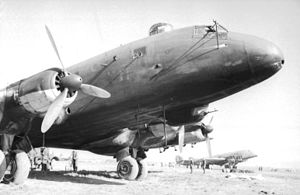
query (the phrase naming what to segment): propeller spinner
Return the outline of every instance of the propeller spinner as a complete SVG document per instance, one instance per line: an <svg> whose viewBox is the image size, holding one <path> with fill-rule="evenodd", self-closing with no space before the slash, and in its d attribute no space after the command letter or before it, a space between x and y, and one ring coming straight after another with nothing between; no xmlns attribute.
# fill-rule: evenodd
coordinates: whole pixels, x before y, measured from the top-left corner
<svg viewBox="0 0 300 195"><path fill-rule="evenodd" d="M54 40L52 35L48 27L46 25L45 27L46 31L49 39L56 54L63 68L62 71L63 72L60 84L60 86L63 90L63 91L53 102L49 107L43 120L41 128L41 132L44 133L48 131L55 121L59 115L61 110L62 110L69 91L77 91L79 90L88 95L93 96L99 98L108 98L112 95L110 93L103 89L92 85L87 84L83 84L82 78L78 75L66 72Z"/></svg>

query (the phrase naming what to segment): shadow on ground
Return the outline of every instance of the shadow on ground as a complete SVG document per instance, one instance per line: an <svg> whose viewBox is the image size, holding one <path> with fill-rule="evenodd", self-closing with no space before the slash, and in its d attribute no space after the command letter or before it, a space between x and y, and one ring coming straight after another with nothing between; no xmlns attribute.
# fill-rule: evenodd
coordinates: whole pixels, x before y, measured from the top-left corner
<svg viewBox="0 0 300 195"><path fill-rule="evenodd" d="M162 173L164 171L148 171L148 173Z"/></svg>
<svg viewBox="0 0 300 195"><path fill-rule="evenodd" d="M107 178L120 179L121 182L121 180L114 171L109 172L105 171L87 171L84 170L76 172L66 171L50 171L46 172L42 171L31 171L29 175L29 178L34 179L50 181L67 182L77 183L90 184L95 184L100 185L98 184L119 185L124 185L124 183L112 181L110 181L103 179L103 177Z"/></svg>

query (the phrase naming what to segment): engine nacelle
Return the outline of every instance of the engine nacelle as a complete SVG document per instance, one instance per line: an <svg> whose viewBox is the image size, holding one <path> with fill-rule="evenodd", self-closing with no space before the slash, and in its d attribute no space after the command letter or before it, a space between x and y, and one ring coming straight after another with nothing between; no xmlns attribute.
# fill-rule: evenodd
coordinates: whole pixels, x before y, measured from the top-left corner
<svg viewBox="0 0 300 195"><path fill-rule="evenodd" d="M200 130L204 136L205 135L206 135L212 132L214 129L212 125L206 125L203 123L199 124L195 124L185 125L185 132L195 132Z"/></svg>
<svg viewBox="0 0 300 195"><path fill-rule="evenodd" d="M156 137L161 137L165 136L164 129L164 124L160 123L159 124L151 125L148 126L148 130ZM175 131L176 131L178 127L174 127L167 125L166 126L166 134L171 136L171 135L175 134L176 135Z"/></svg>
<svg viewBox="0 0 300 195"><path fill-rule="evenodd" d="M28 78L20 81L17 93L17 97L20 104L22 106L29 112L36 115L43 116L46 112L52 103L59 95L64 89L61 85L61 78L62 70L53 68L55 69L46 70ZM77 91L72 91L74 92L69 92L65 102L64 103L64 108L70 105L75 99L77 95Z"/></svg>
<svg viewBox="0 0 300 195"><path fill-rule="evenodd" d="M172 126L177 126L189 124L196 123L200 121L205 117L207 108L208 108L208 105L205 105L200 107L184 108L171 110L167 110L166 113L166 119L168 124Z"/></svg>
<svg viewBox="0 0 300 195"><path fill-rule="evenodd" d="M201 129L201 130L203 134L208 134L212 132L213 130L213 126L209 125L202 124Z"/></svg>

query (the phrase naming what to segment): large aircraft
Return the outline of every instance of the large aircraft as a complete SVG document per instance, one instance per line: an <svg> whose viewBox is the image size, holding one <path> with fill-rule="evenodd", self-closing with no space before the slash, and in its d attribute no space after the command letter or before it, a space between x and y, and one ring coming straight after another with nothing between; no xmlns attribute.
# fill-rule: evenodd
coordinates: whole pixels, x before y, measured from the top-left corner
<svg viewBox="0 0 300 195"><path fill-rule="evenodd" d="M237 169L237 164L243 162L247 161L247 160L258 156L251 151L249 150L240 150L238 151L232 152L216 155L210 157L199 159L194 160L194 164L198 166L200 166L205 160L206 167L204 168L208 168L212 165L217 165L222 166L226 169L229 169L229 171L233 171L233 170Z"/></svg>
<svg viewBox="0 0 300 195"><path fill-rule="evenodd" d="M180 148L184 139L185 125L197 123L203 119L202 109L211 103L250 87L270 77L280 70L284 62L284 58L279 48L269 41L253 36L229 31L215 21L213 25L198 25L172 30L171 25L160 23L152 26L148 37L119 47L67 68L64 65L50 30L46 26L46 31L48 36L61 64L61 68L51 68L11 84L0 91L0 132L1 136L0 169L0 178L2 178L8 165L12 166L11 172L14 183L18 184L24 182L28 176L30 164L26 153L34 147L42 146L86 150L99 154L114 156L118 162L117 173L123 178L131 180L140 177L144 172L144 166L140 164L146 156L143 148L132 145L136 136L131 131L136 131L139 136L143 128L151 132L156 125L160 125L159 131L167 135L167 126L178 126Z"/></svg>

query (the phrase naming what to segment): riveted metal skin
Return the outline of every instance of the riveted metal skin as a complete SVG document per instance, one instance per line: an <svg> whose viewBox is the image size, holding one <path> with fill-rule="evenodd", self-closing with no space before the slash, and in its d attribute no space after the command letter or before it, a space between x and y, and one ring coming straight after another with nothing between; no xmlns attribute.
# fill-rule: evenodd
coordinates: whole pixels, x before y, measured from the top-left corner
<svg viewBox="0 0 300 195"><path fill-rule="evenodd" d="M162 110L164 106L168 125L175 126L199 121L199 117L194 112L194 108L200 107L238 92L258 83L268 78L279 71L284 60L282 54L276 45L262 39L248 35L232 32L218 32L218 43L216 39L216 32L206 26L192 26L184 28L157 34L145 38L119 47L67 68L66 71L79 76L75 78L76 82L62 81L76 90L81 81L77 80L80 76L85 83L102 88L110 92L111 97L107 99L102 99L91 97L79 92L77 98L69 105L71 113L65 122L52 128L47 134L47 145L52 147L73 148L80 149L85 148L96 153L112 155L121 149L132 144L127 138L135 136L122 132L125 128L136 129L147 124L158 123L162 115ZM8 91L18 91L19 104L10 104L6 109L15 110L19 106L30 112L29 106L38 113L44 111L42 106L38 109L34 106L36 99L41 99L45 106L48 105L46 90L53 90L51 79L56 74L50 70L21 81L8 87ZM38 147L42 145L42 134L40 133L41 119L36 117L32 123L29 136L34 146ZM39 97L35 98L28 97L32 93L37 93ZM86 146L90 143L99 143L92 145ZM138 110L138 122L136 117Z"/></svg>

